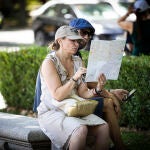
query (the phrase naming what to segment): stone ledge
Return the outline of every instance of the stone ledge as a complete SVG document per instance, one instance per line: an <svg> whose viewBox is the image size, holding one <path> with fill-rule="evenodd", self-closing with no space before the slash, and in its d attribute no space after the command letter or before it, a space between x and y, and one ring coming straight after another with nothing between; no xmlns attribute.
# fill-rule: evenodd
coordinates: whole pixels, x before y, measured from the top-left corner
<svg viewBox="0 0 150 150"><path fill-rule="evenodd" d="M51 143L48 137L44 134L40 128L38 123L37 118L27 117L28 116L17 115L5 113L0 113L0 149L5 149L9 147L10 150L12 149L19 150L20 148L25 149L41 150L45 150L49 149L50 150L51 144Z"/></svg>

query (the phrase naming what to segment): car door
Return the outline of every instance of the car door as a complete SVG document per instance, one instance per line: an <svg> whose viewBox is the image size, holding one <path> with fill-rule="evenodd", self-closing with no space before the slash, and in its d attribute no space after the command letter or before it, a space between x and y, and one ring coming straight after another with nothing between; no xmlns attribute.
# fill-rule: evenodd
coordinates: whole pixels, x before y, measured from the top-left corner
<svg viewBox="0 0 150 150"><path fill-rule="evenodd" d="M59 13L59 5L55 4L57 5L54 5L50 7L40 16L42 18L40 18L43 25L42 26L43 31L51 37L53 38L55 34L55 32L58 27L58 24L57 26L59 19L58 21Z"/></svg>

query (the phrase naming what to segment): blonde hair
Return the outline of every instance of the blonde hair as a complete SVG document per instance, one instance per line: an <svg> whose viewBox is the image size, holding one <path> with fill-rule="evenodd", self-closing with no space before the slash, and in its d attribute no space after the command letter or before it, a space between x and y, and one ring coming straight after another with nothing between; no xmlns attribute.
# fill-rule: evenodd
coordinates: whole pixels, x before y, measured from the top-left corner
<svg viewBox="0 0 150 150"><path fill-rule="evenodd" d="M50 50L54 50L57 51L60 47L60 46L57 40L56 40L52 42L50 42L48 48L49 46Z"/></svg>
<svg viewBox="0 0 150 150"><path fill-rule="evenodd" d="M58 39L57 40L54 41L49 43L48 49L49 47L51 50L55 50L55 51L59 50L60 46L59 42L58 44ZM61 39L65 39L65 37L61 38L58 38Z"/></svg>

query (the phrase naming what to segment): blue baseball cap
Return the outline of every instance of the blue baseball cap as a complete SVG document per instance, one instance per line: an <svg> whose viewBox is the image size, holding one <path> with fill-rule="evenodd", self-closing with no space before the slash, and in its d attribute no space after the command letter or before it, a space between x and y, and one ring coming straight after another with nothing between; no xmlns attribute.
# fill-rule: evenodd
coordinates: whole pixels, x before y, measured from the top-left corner
<svg viewBox="0 0 150 150"><path fill-rule="evenodd" d="M135 10L139 9L139 12L142 12L147 10L150 9L150 7L147 2L148 1L142 0L137 0L134 4L134 6Z"/></svg>
<svg viewBox="0 0 150 150"><path fill-rule="evenodd" d="M87 29L87 28L91 30L91 34L94 34L95 32L95 30L93 26L86 20L82 18L77 18L73 19L70 21L69 26L70 26L77 29Z"/></svg>

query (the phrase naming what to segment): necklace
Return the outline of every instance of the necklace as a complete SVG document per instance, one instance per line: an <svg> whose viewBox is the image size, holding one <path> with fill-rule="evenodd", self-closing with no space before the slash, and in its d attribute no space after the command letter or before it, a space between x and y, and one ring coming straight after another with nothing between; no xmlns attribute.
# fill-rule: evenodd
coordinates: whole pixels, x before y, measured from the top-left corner
<svg viewBox="0 0 150 150"><path fill-rule="evenodd" d="M72 58L72 55L70 58L66 58L66 59L62 57L59 56L59 53L57 53L57 56L59 60L61 65L63 68L66 75L68 81L74 74L74 62Z"/></svg>

